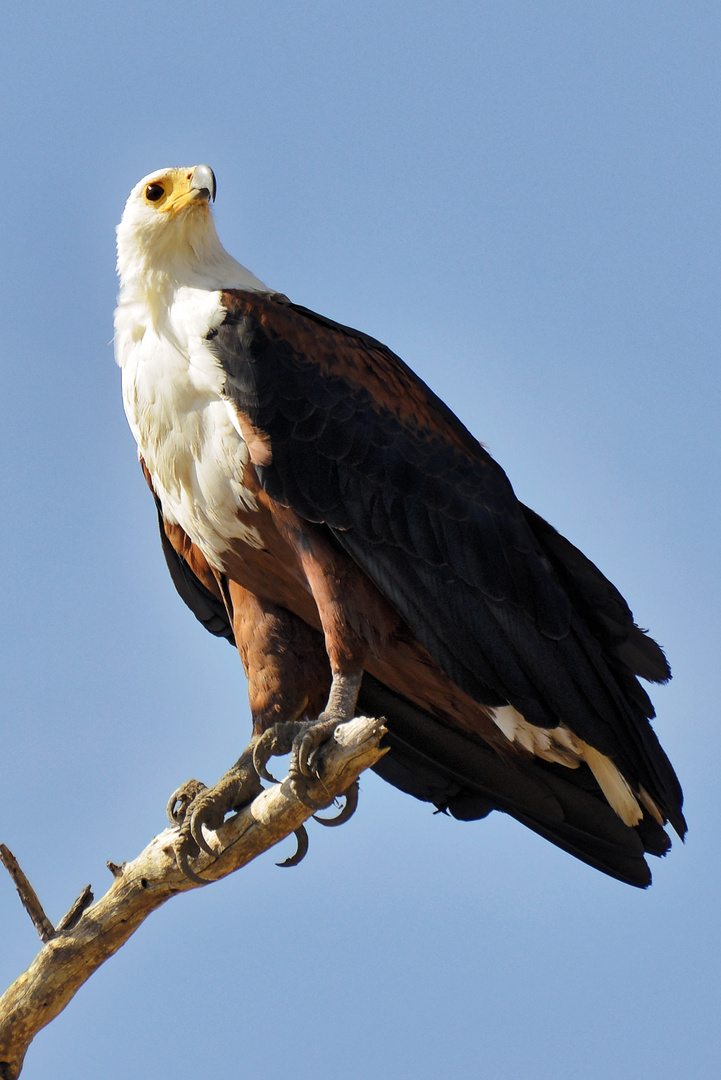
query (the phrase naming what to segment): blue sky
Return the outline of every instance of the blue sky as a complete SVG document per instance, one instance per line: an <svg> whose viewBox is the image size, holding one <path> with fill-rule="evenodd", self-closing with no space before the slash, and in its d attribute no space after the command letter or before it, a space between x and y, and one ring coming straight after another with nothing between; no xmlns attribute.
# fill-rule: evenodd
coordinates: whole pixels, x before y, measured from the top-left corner
<svg viewBox="0 0 721 1080"><path fill-rule="evenodd" d="M157 541L155 518L125 422L111 343L115 294L114 229L130 189L141 176L164 165L208 162L218 175L217 224L227 248L259 276L295 300L387 341L439 392L504 465L519 495L600 563L667 651L676 680L655 692L657 728L686 788L690 838L654 867L655 886L644 894L604 878L500 815L470 825L449 821L367 775L356 818L341 830L311 829L310 855L297 871L279 871L270 855L225 882L177 899L152 917L30 1048L23 1080L141 1076L243 1076L410 1080L465 1075L494 1080L717 1077L719 1064L719 720L719 235L721 11L714 2L364 2L89 5L9 5L0 40L3 157L0 418L3 538L0 748L0 838L14 850L55 921L89 880L99 895L111 884L105 861L132 858L164 824L164 800L187 776L216 779L248 741L249 721L242 669L232 650L203 632L174 594ZM9 880L0 879L0 984L25 970L39 946Z"/></svg>

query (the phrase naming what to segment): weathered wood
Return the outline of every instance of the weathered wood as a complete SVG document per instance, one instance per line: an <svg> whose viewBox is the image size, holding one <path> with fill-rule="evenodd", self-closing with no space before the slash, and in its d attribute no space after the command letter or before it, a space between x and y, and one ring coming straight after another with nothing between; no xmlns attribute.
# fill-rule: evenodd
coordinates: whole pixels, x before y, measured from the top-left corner
<svg viewBox="0 0 721 1080"><path fill-rule="evenodd" d="M22 903L31 919L42 941L46 944L55 934L55 929L46 915L37 895L13 854L5 844L0 844L0 859L8 871L15 884Z"/></svg>
<svg viewBox="0 0 721 1080"><path fill-rule="evenodd" d="M173 827L156 836L137 858L119 867L110 863L114 881L107 894L82 913L75 924L55 932L26 971L15 981L0 999L0 1080L15 1080L20 1074L27 1049L34 1036L63 1010L82 984L127 941L149 914L177 893L201 887L184 876L176 864L172 846L178 830ZM295 796L287 780L263 792L250 805L226 821L216 833L207 836L217 853L213 856L200 854L193 867L211 883L232 873L298 829L313 812ZM349 787L363 770L374 764L386 751L378 746L386 729L379 719L357 718L339 727L324 749L320 764L321 780L308 791L320 804L330 801Z"/></svg>
<svg viewBox="0 0 721 1080"><path fill-rule="evenodd" d="M55 932L57 934L72 929L77 923L86 909L92 904L94 897L90 885L87 885L82 892L74 902L66 914L59 922Z"/></svg>

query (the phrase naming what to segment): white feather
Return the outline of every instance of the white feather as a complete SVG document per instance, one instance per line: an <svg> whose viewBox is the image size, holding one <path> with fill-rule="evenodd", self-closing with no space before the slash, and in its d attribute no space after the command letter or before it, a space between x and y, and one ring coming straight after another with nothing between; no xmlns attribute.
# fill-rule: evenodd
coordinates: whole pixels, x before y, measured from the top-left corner
<svg viewBox="0 0 721 1080"><path fill-rule="evenodd" d="M166 519L181 526L215 568L222 569L221 555L234 537L257 547L262 545L258 532L238 521L237 509L255 509L255 500L241 482L249 453L222 393L226 375L207 345L206 335L222 323L224 316L220 289L235 287L268 291L266 286L227 253L221 245L207 206L183 215L181 220L160 214L142 198L148 184L170 172L166 169L144 178L132 192L118 229L118 268L121 286L115 317L115 351L122 373L124 408L141 455L150 471Z"/></svg>
<svg viewBox="0 0 721 1080"><path fill-rule="evenodd" d="M584 761L590 768L609 805L627 825L633 826L639 823L643 815L638 799L623 775L614 763L607 757L578 737L565 724L549 729L530 724L516 709L509 705L495 709L493 716L494 722L512 744L522 747L525 751L546 761L558 763L570 768L577 768ZM659 810L642 789L639 798L663 825Z"/></svg>

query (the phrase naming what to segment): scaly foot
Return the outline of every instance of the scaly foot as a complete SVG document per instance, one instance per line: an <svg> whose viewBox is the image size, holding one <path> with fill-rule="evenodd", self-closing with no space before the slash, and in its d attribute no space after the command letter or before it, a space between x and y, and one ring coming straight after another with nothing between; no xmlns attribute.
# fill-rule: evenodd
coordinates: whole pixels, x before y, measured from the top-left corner
<svg viewBox="0 0 721 1080"><path fill-rule="evenodd" d="M289 778L293 791L304 804L315 810L328 807L333 800L320 803L310 797L307 790L310 783L319 779L317 767L321 748L338 727L338 721L321 716L317 721L296 721L277 724L267 730L254 745L253 764L260 776L272 783L279 782L268 772L267 763L271 756L290 754ZM359 784L356 780L344 794L345 804L338 815L331 818L321 818L314 814L314 819L323 825L330 826L341 825L350 819L357 808Z"/></svg>
<svg viewBox="0 0 721 1080"><path fill-rule="evenodd" d="M196 780L189 781L175 792L168 803L168 816L172 823L180 825L180 832L173 845L178 866L189 879L202 884L208 883L191 869L190 862L202 850L211 855L215 853L204 836L203 828L214 832L219 828L227 814L233 812L250 803L263 790L253 763L253 748L252 744L244 752L234 766L224 774L211 789Z"/></svg>
<svg viewBox="0 0 721 1080"><path fill-rule="evenodd" d="M269 773L267 766L270 757L290 754L288 776L293 792L308 807L315 810L329 805L331 798L319 802L309 796L308 787L319 780L318 764L321 747L334 733L338 725L338 720L329 719L323 714L316 721L291 721L274 725L261 735L255 744L253 752L253 763L258 775L273 783L279 782Z"/></svg>
<svg viewBox="0 0 721 1080"><path fill-rule="evenodd" d="M290 754L289 781L294 794L312 810L326 808L334 801L331 796L321 801L311 798L308 788L319 783L319 763L322 746L331 737L342 720L329 716L327 712L314 721L291 721L274 725L252 742L232 768L210 789L196 780L189 781L175 792L168 803L168 816L171 822L180 826L174 849L178 866L189 879L203 885L207 881L192 870L190 863L201 851L215 855L202 830L217 831L226 815L250 803L262 790L260 778L277 783L266 767L270 757ZM346 804L335 818L316 818L322 825L340 825L351 817L357 807L358 787L357 781L345 792ZM299 850L280 866L298 865L307 850L307 835L302 827L296 833Z"/></svg>

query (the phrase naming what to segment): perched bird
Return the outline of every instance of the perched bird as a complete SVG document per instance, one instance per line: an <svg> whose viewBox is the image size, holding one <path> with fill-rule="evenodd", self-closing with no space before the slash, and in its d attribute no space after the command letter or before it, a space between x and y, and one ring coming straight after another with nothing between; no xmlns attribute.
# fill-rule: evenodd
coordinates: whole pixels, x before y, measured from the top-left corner
<svg viewBox="0 0 721 1080"><path fill-rule="evenodd" d="M684 835L681 786L649 722L654 710L637 677L664 683L671 675L659 645L638 628L622 595L584 555L534 512L518 502L505 473L441 400L390 350L371 337L314 313L275 293L227 253L217 237L209 203L215 198L216 179L208 165L154 171L133 188L117 231L119 287L114 346L122 374L124 407L158 511L164 554L178 593L209 631L236 644L248 678L253 727L252 745L213 789L188 789L170 802L182 826L177 855L186 872L203 841L201 826L217 827L225 814L255 796L270 753L293 746L292 773L301 795L318 747L338 723L360 713L387 718L389 752L375 768L387 781L461 820L477 819L500 809L593 867L638 887L651 883L644 853L663 855L670 846L664 823Z"/></svg>

